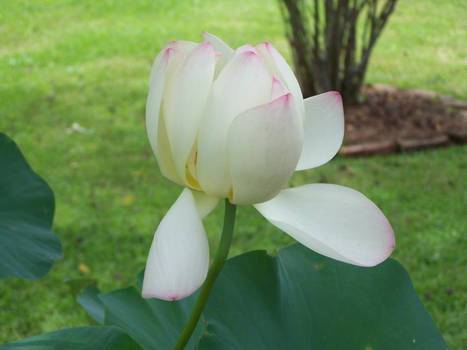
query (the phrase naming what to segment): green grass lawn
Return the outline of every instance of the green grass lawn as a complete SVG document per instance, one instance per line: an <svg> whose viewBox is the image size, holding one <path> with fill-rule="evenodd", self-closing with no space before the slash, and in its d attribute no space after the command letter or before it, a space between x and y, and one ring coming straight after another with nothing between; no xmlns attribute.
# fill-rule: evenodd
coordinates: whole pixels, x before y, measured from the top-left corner
<svg viewBox="0 0 467 350"><path fill-rule="evenodd" d="M287 57L289 53L276 1L264 0L253 1L215 0L132 1L16 0L2 2L0 16L0 130L15 139L35 170L44 177L55 191L56 199L55 231L61 237L65 255L45 278L33 282L11 279L0 281L0 343L60 328L87 324L90 320L70 295L64 279L84 276L79 267L82 263L90 267L86 277L97 279L101 288L106 291L129 285L144 266L153 233L159 221L180 192L180 188L161 177L144 131L144 111L150 65L157 52L165 42L175 39L200 40L203 29L218 34L234 46L247 42L272 41ZM467 306L465 191L466 147L452 147L428 152L367 159L337 159L320 168L296 174L291 181L293 185L319 181L346 185L365 193L386 213L396 231L397 247L393 256L405 265L412 277L416 289L452 349L467 348L466 310ZM401 0L375 50L368 74L368 81L387 83L403 87L429 89L467 99L467 87L465 83L467 52L465 45L467 5L464 0ZM250 207L240 207L232 255L254 249L275 250L293 241L269 224ZM222 217L221 205L205 222L213 248L217 244ZM75 122L88 129L86 134L65 132Z"/></svg>

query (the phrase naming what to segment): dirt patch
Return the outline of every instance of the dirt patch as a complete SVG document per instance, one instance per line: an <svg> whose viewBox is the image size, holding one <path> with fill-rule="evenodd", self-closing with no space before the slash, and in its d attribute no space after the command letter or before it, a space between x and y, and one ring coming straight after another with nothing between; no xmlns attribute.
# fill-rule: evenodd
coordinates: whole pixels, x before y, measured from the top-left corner
<svg viewBox="0 0 467 350"><path fill-rule="evenodd" d="M452 143L465 143L467 138L467 102L456 100L450 97L422 90L401 90L389 86L376 84L364 88L365 101L362 105L345 107L345 117L346 123L344 145L340 152L345 155L364 155L393 153L399 151L408 151L443 146Z"/></svg>

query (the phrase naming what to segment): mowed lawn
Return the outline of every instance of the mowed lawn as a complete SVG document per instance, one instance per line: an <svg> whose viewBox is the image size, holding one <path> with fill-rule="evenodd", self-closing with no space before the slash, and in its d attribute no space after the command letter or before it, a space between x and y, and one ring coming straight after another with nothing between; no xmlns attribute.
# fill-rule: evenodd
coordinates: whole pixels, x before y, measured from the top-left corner
<svg viewBox="0 0 467 350"><path fill-rule="evenodd" d="M282 22L276 1L192 0L176 1L6 0L0 6L0 130L15 139L34 169L48 181L57 196L54 229L61 238L65 255L44 279L32 281L10 279L0 281L0 343L47 331L90 323L87 315L72 298L64 281L85 276L97 280L101 289L107 291L132 284L136 275L144 266L153 233L159 221L182 190L161 176L146 137L144 126L144 112L150 66L155 55L165 42L176 39L201 40L201 32L205 30L218 34L233 46L270 40L289 58ZM457 147L417 153L364 159L344 159L339 157L323 167L296 174L291 181L291 186L320 181L350 186L366 194L386 213L396 231L397 247L393 255L409 270L417 291L452 349L467 348L466 309L467 294L466 215L466 147ZM467 4L462 0L401 0L375 50L369 70L368 81L393 84L401 87L428 89L466 99L467 52L465 42L467 35ZM271 226L250 207L240 207L232 255L255 249L275 250L292 242L290 238ZM217 245L222 218L222 205L205 221L212 248ZM74 122L87 129L87 133L67 132Z"/></svg>

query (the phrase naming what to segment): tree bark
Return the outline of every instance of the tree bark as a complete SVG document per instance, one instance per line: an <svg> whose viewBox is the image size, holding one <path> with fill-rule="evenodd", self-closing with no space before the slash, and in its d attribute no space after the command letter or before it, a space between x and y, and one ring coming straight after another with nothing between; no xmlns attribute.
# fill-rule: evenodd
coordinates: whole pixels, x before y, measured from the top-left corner
<svg viewBox="0 0 467 350"><path fill-rule="evenodd" d="M344 102L348 104L358 103L360 99L360 93L365 77L370 57L375 44L381 33L389 17L394 11L397 0L279 0L281 4L282 15L286 23L287 37L290 44L297 75L305 97L331 90L336 90L341 92Z"/></svg>

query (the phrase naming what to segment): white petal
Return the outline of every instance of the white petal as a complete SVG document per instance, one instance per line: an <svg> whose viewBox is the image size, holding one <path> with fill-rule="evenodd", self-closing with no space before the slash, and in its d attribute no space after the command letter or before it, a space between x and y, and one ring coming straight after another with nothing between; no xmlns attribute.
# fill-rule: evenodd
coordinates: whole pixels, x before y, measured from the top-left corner
<svg viewBox="0 0 467 350"><path fill-rule="evenodd" d="M258 54L258 52L254 46L250 44L245 44L239 47L235 50L235 54L238 54L246 52L252 52L256 54Z"/></svg>
<svg viewBox="0 0 467 350"><path fill-rule="evenodd" d="M198 44L198 43L191 41L177 40L172 41L168 42L164 48L172 48L182 52L186 55L187 54L195 48Z"/></svg>
<svg viewBox="0 0 467 350"><path fill-rule="evenodd" d="M157 135L159 115L161 101L165 82L165 78L170 52L170 51L165 50L156 57L151 70L150 81L150 88L147 100L146 109L146 127L150 143L157 157L158 150L157 143Z"/></svg>
<svg viewBox="0 0 467 350"><path fill-rule="evenodd" d="M324 93L305 99L304 138L304 144L302 153L296 170L303 170L319 166L331 160L338 151L342 143L344 135L344 116L342 99L339 93L334 91Z"/></svg>
<svg viewBox="0 0 467 350"><path fill-rule="evenodd" d="M177 40L175 41L171 41L167 43L159 53L156 58L153 65L150 76L150 87L154 81L154 76L153 76L157 69L158 65L159 64L155 64L162 59L164 55L169 55L170 53L170 58L172 69L175 68L176 65L174 61L178 61L177 64L181 64L186 56L197 44L195 42L187 41Z"/></svg>
<svg viewBox="0 0 467 350"><path fill-rule="evenodd" d="M385 260L393 251L395 243L393 231L389 222L377 206L362 194L352 189L342 186L327 184L313 184L284 190L276 197L269 201L255 206L265 218L301 243L319 253L334 259L361 266L374 266Z"/></svg>
<svg viewBox="0 0 467 350"><path fill-rule="evenodd" d="M196 206L201 218L205 217L214 210L217 205L219 201L219 198L210 196L203 192L196 191L192 191L193 196L195 200Z"/></svg>
<svg viewBox="0 0 467 350"><path fill-rule="evenodd" d="M198 180L203 190L210 195L221 198L228 196L231 185L228 167L227 150L227 141L228 131L234 118L242 112L253 107L263 104L269 101L271 90L272 77L267 70L262 61L254 51L246 51L236 54L227 64L214 82L212 92L209 99L205 115L201 124L198 142L198 155L197 172Z"/></svg>
<svg viewBox="0 0 467 350"><path fill-rule="evenodd" d="M209 42L204 42L196 47L189 53L182 66L178 69L169 85L164 105L164 116L173 157L178 176L186 182L186 167L187 161L196 139L203 112L209 95L213 80L215 65L215 53L212 46Z"/></svg>
<svg viewBox="0 0 467 350"><path fill-rule="evenodd" d="M147 100L146 109L146 129L151 146L157 159L162 174L174 182L181 184L183 183L176 172L166 132L165 124L160 112L162 99L167 76L172 69L174 65L178 65L180 59L180 55L178 51L172 48L165 49L157 56L152 68L150 80L150 87Z"/></svg>
<svg viewBox="0 0 467 350"><path fill-rule="evenodd" d="M205 231L191 191L186 188L161 221L155 233L149 254L144 275L142 294L144 298L154 297L165 300L177 300L189 296L201 286L206 277L209 264L209 247Z"/></svg>
<svg viewBox="0 0 467 350"><path fill-rule="evenodd" d="M282 82L275 76L273 76L273 80L271 92L271 100L273 100L279 97L288 93L288 91Z"/></svg>
<svg viewBox="0 0 467 350"><path fill-rule="evenodd" d="M300 86L297 80L293 71L290 67L287 62L279 52L275 48L272 44L268 42L263 43L259 44L255 47L261 54L266 61L269 68L272 72L272 74L277 75L285 84L287 88L293 95L297 101L300 105L300 109L303 114L303 105L302 103L303 97Z"/></svg>
<svg viewBox="0 0 467 350"><path fill-rule="evenodd" d="M207 32L203 32L203 37L206 42L210 42L213 46L215 51L220 52L221 56L219 58L216 69L222 69L228 61L233 56L234 50L228 45L226 43L216 36L212 34Z"/></svg>
<svg viewBox="0 0 467 350"><path fill-rule="evenodd" d="M236 117L230 128L228 145L232 183L232 204L249 204L263 202L272 198L278 193L287 182L294 171L301 153L303 138L303 127L297 104L292 95L288 93L267 104L249 110Z"/></svg>

